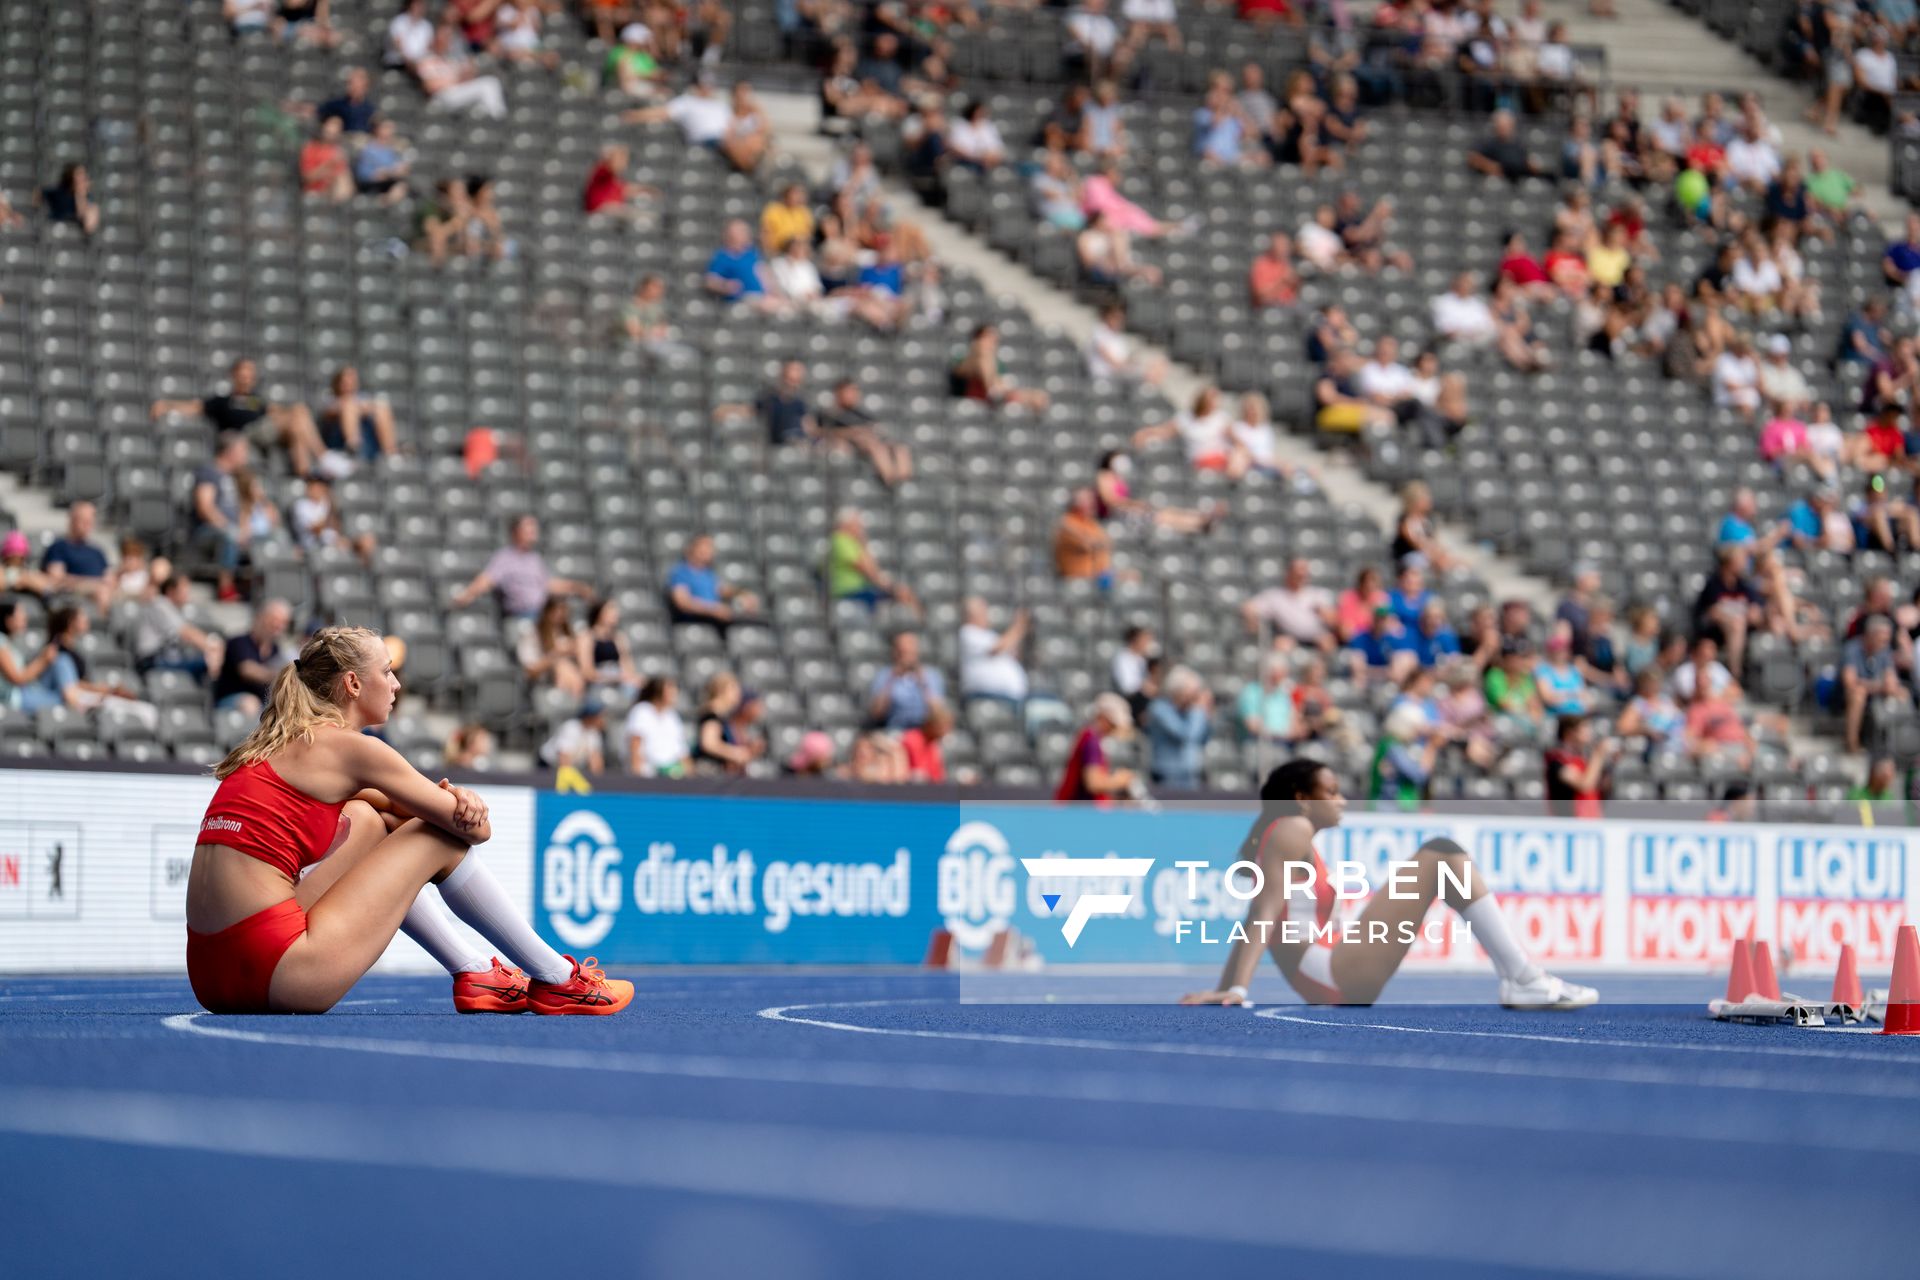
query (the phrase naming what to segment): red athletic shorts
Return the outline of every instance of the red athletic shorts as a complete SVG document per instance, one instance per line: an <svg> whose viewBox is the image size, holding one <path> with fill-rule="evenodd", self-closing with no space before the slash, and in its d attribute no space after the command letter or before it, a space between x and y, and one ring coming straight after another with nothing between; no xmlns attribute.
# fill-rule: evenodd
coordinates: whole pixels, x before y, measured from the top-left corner
<svg viewBox="0 0 1920 1280"><path fill-rule="evenodd" d="M196 999L212 1013L269 1013L269 990L272 977L282 955L307 929L307 915L296 899L290 898L214 934L204 934L189 929L186 955L189 977Z"/></svg>

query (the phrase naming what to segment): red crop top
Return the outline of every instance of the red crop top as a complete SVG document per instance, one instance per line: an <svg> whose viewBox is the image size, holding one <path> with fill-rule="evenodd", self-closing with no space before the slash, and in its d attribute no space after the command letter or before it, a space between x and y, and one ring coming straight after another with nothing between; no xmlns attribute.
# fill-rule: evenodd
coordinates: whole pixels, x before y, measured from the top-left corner
<svg viewBox="0 0 1920 1280"><path fill-rule="evenodd" d="M329 852L336 838L340 812L344 804L323 804L290 785L265 761L241 767L222 781L207 810L199 833L199 843L226 845L275 867L294 880L302 869L320 861Z"/></svg>

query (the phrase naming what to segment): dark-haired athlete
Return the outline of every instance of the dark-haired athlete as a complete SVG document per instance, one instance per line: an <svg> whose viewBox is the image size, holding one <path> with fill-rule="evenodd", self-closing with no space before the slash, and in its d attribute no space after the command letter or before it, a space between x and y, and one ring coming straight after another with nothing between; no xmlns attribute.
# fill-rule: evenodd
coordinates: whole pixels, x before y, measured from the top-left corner
<svg viewBox="0 0 1920 1280"><path fill-rule="evenodd" d="M1435 896L1440 897L1465 920L1500 975L1500 1004L1514 1009L1573 1009L1596 1003L1597 992L1544 973L1514 936L1495 895L1483 885L1466 851L1448 839L1430 840L1418 850L1394 897L1383 886L1373 895L1352 929L1324 932L1332 919L1336 893L1312 844L1315 833L1339 824L1346 803L1336 773L1318 760L1298 759L1274 769L1261 788L1262 807L1238 857L1259 864L1264 884L1251 902L1243 938L1234 939L1218 990L1186 995L1182 1004L1243 1004L1263 943L1290 985L1311 1004L1372 1004L1399 967ZM1284 866L1303 862L1313 869L1310 887L1288 889Z"/></svg>

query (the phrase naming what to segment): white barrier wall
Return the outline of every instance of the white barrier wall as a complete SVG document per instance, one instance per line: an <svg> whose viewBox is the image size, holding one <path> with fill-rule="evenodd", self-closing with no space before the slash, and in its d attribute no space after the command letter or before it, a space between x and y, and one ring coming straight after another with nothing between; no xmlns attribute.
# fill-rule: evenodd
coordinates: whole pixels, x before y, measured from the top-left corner
<svg viewBox="0 0 1920 1280"><path fill-rule="evenodd" d="M186 879L199 824L216 783L209 776L0 769L0 972L179 970L184 968ZM533 792L525 787L479 787L490 811L495 838L480 850L488 865L523 907L531 909ZM387 952L378 967L390 972L434 972L437 966L404 935Z"/></svg>

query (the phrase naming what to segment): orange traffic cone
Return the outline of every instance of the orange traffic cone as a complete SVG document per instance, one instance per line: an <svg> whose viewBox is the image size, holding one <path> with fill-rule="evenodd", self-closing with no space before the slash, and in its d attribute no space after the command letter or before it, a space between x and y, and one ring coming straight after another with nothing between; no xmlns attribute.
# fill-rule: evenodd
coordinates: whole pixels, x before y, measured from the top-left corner
<svg viewBox="0 0 1920 1280"><path fill-rule="evenodd" d="M952 934L944 928L937 928L932 931L924 963L925 967L940 969L949 968L952 962L953 940Z"/></svg>
<svg viewBox="0 0 1920 1280"><path fill-rule="evenodd" d="M1764 941L1754 943L1752 965L1755 994L1760 999L1779 1002L1782 998L1769 945Z"/></svg>
<svg viewBox="0 0 1920 1280"><path fill-rule="evenodd" d="M1864 1006L1864 994L1858 973L1855 951L1851 944L1842 944L1831 996L1831 1002L1849 1006L1857 1010Z"/></svg>
<svg viewBox="0 0 1920 1280"><path fill-rule="evenodd" d="M1881 1034L1900 1035L1920 1035L1920 935L1913 924L1900 926L1897 937L1891 986Z"/></svg>
<svg viewBox="0 0 1920 1280"><path fill-rule="evenodd" d="M1725 998L1729 1004L1740 1004L1755 993L1752 965L1752 944L1751 935L1746 939L1736 941L1733 951L1731 971Z"/></svg>

